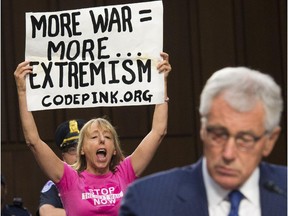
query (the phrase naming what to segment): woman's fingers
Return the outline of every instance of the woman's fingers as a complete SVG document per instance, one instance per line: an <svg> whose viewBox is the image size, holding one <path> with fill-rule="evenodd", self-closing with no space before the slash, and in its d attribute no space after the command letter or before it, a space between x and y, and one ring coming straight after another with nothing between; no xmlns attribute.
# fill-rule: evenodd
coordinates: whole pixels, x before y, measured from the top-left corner
<svg viewBox="0 0 288 216"><path fill-rule="evenodd" d="M167 53L163 52L161 52L160 55L161 56L163 60L157 65L157 69L161 72L168 73L172 70L172 68L169 62L169 55Z"/></svg>

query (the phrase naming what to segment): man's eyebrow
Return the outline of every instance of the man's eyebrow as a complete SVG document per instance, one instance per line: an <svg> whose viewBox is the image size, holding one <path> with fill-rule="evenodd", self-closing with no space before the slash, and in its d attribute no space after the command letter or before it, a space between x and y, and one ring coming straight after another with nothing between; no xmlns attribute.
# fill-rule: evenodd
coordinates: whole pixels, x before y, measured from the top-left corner
<svg viewBox="0 0 288 216"><path fill-rule="evenodd" d="M227 132L230 133L228 129L226 127L219 125L208 125L207 128L209 129L222 130ZM236 135L240 135L244 134L243 135L247 134L248 135L257 136L254 131L253 131L249 129L249 130L238 131L236 134Z"/></svg>
<svg viewBox="0 0 288 216"><path fill-rule="evenodd" d="M236 134L247 134L251 135L256 136L255 132L251 130L248 130L244 131L240 131Z"/></svg>
<svg viewBox="0 0 288 216"><path fill-rule="evenodd" d="M224 130L228 131L228 129L226 127L218 125L207 125L207 128L210 129Z"/></svg>

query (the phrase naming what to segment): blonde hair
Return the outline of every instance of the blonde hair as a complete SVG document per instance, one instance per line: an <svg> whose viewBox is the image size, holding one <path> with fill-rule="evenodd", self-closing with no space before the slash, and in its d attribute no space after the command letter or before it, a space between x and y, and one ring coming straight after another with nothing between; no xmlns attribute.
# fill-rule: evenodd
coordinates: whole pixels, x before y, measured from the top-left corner
<svg viewBox="0 0 288 216"><path fill-rule="evenodd" d="M112 134L114 146L116 151L116 155L113 155L109 165L109 170L113 172L115 172L116 168L117 165L125 158L122 152L120 145L120 141L118 137L118 135L115 129L109 121L104 118L94 118L89 121L84 125L80 131L79 136L77 151L78 158L75 164L73 164L73 168L80 172L86 169L87 167L87 163L85 155L81 155L81 150L83 146L84 138L87 134L92 124L96 123L100 129L109 131Z"/></svg>

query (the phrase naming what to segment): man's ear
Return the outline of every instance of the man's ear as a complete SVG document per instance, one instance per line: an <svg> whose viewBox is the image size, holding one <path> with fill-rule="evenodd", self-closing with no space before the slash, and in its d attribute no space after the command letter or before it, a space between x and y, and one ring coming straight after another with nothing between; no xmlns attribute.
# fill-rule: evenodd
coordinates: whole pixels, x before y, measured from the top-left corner
<svg viewBox="0 0 288 216"><path fill-rule="evenodd" d="M269 135L268 139L265 144L264 147L262 154L265 157L269 156L273 149L275 145L276 141L277 141L281 131L281 129L279 126L275 128Z"/></svg>
<svg viewBox="0 0 288 216"><path fill-rule="evenodd" d="M200 131L200 137L202 141L204 141L205 135L205 128L202 123Z"/></svg>

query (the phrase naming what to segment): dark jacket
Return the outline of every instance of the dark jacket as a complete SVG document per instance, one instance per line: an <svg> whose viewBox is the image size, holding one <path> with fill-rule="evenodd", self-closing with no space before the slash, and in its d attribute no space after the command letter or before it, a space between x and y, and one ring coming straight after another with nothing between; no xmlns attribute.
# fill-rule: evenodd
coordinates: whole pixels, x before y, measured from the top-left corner
<svg viewBox="0 0 288 216"><path fill-rule="evenodd" d="M142 178L130 185L122 202L120 210L120 216L173 216L177 215L186 216L208 216L208 204L202 172L202 160L200 160L196 163L185 167L170 170L158 173ZM260 186L261 208L262 216L283 216L287 214L287 196L286 192L287 188L287 167L269 164L262 162L260 165Z"/></svg>

